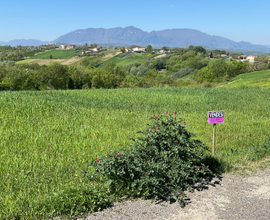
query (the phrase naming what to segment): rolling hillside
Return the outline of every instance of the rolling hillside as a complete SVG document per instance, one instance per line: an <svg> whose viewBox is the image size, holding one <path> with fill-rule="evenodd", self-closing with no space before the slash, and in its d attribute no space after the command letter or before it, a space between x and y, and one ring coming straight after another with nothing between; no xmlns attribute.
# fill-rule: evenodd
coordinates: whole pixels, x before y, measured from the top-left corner
<svg viewBox="0 0 270 220"><path fill-rule="evenodd" d="M262 71L252 72L248 73L239 75L233 79L233 81L228 83L228 84L221 87L225 87L229 88L236 87L259 87L266 88L270 89L270 70L266 70Z"/></svg>
<svg viewBox="0 0 270 220"><path fill-rule="evenodd" d="M118 57L122 54L118 54L120 55L117 55L103 62L99 65L99 67L103 67L110 62L112 62L116 64L117 65L123 65L121 66L125 65L135 62L139 62L147 58L148 57L153 57L156 55L150 54L135 54L129 57L125 58L122 58Z"/></svg>
<svg viewBox="0 0 270 220"><path fill-rule="evenodd" d="M66 59L71 58L82 52L80 51L76 51L73 49L69 49L71 50L52 50L43 52L36 55L30 58L31 59L49 59L50 57L51 54L52 56L52 58L55 59Z"/></svg>

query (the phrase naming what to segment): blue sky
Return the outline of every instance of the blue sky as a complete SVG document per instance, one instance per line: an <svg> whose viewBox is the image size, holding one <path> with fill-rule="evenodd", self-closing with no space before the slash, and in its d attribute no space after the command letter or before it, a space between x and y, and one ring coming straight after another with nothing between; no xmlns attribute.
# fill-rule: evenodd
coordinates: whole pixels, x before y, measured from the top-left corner
<svg viewBox="0 0 270 220"><path fill-rule="evenodd" d="M237 0L228 0L224 1L216 0L112 0L22 0L0 0L0 41L7 41L17 39L37 39L47 41L54 40L60 36L77 29L96 28L107 28L133 26L149 32L155 30L160 30L178 28L189 28L198 30L207 34L221 36L236 41L246 41L255 44L270 45L270 0L247 0L243 1Z"/></svg>

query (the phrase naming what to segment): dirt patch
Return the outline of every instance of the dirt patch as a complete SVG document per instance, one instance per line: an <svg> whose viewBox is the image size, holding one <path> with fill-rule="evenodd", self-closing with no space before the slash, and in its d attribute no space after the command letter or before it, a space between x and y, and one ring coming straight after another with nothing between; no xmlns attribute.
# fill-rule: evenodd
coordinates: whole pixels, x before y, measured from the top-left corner
<svg viewBox="0 0 270 220"><path fill-rule="evenodd" d="M162 54L154 57L155 59L165 57L166 55L167 54Z"/></svg>
<svg viewBox="0 0 270 220"><path fill-rule="evenodd" d="M62 62L60 63L63 65L70 65L82 59L83 58L76 57L72 57L72 58L65 60Z"/></svg>
<svg viewBox="0 0 270 220"><path fill-rule="evenodd" d="M200 192L195 192L194 194L190 194L191 202L185 209L179 210L178 214L171 215L169 219L186 219L190 220L201 219L246 219L244 220L253 219L270 219L270 168L263 171L259 171L251 176L238 176L230 174L224 174L221 178L220 184L209 185L207 189Z"/></svg>
<svg viewBox="0 0 270 220"><path fill-rule="evenodd" d="M102 62L106 62L104 61L108 60L113 57L121 53L122 52L117 52L115 53L110 53L106 55L102 58Z"/></svg>

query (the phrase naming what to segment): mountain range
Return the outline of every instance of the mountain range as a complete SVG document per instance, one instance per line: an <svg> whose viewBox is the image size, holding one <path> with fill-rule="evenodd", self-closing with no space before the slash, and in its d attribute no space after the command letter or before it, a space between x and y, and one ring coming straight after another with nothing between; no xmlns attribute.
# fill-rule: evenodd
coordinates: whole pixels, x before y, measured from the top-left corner
<svg viewBox="0 0 270 220"><path fill-rule="evenodd" d="M106 29L102 28L97 28L79 29L66 34L59 37L51 42L58 44L72 44L81 45L85 43L91 44L92 43L116 45L121 45L125 46L134 45L146 46L149 44L156 48L161 48L162 46L175 47L184 47L188 45L199 45L209 49L223 49L229 51L254 51L266 53L270 53L270 46L266 45L254 45L248 42L236 42L223 37L212 35L214 36L192 29L170 29L158 31L147 32L132 26L123 28L119 27ZM0 42L3 45L32 45L34 46L48 43L44 41L32 40L15 40L7 42Z"/></svg>

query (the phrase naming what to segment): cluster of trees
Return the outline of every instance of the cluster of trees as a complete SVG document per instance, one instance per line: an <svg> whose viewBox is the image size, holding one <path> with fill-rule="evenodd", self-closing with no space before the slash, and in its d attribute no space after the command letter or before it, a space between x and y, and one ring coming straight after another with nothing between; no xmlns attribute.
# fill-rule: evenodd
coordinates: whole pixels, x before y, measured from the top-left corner
<svg viewBox="0 0 270 220"><path fill-rule="evenodd" d="M199 70L194 73L195 77L194 78L197 82L201 83L206 82L216 82L218 83L224 81L229 80L238 75L241 74L253 71L256 71L270 69L270 65L267 58L268 57L261 57L258 62L251 64L247 61L243 62L235 60L228 62L222 59L215 59L210 62L207 66Z"/></svg>
<svg viewBox="0 0 270 220"><path fill-rule="evenodd" d="M56 90L73 89L110 88L143 87L145 88L165 86L177 86L177 82L171 77L163 74L155 68L148 69L142 76L139 76L131 74L127 74L129 67L117 66L112 62L107 64L105 68L99 68L89 65L85 67L82 65L76 65L66 66L58 63L54 63L49 66L39 66L38 64L6 65L0 65L0 90L47 90L52 89Z"/></svg>
<svg viewBox="0 0 270 220"><path fill-rule="evenodd" d="M76 89L99 88L113 88L120 87L125 75L121 67L117 67L112 63L108 64L105 69L99 68L85 68L81 66L68 66L62 65L58 63L54 63L49 66L39 66L38 64L26 65L16 65L12 66L6 65L0 65L0 90L42 90L53 89L57 90L62 89Z"/></svg>
<svg viewBox="0 0 270 220"><path fill-rule="evenodd" d="M16 47L6 46L0 46L0 60L1 62L6 61L17 61L21 60L26 57L30 57L35 55L37 53L42 52L48 49L53 49L54 47L43 45L45 46L39 47L29 47L23 46L25 47L20 46Z"/></svg>
<svg viewBox="0 0 270 220"><path fill-rule="evenodd" d="M53 89L57 90L62 89L79 89L102 88L135 87L155 87L163 85L173 85L173 78L164 76L157 71L159 70L153 69L149 70L141 77L133 75L126 75L126 67L117 66L111 62L105 68L87 67L83 67L82 65L76 66L73 65L69 66L62 65L58 63L54 63L49 66L34 64L31 65L27 64L9 66L11 65L0 65L0 90L46 90Z"/></svg>
<svg viewBox="0 0 270 220"><path fill-rule="evenodd" d="M165 68L165 66L164 59L152 59L148 58L140 62L135 62L124 66L124 69L126 76L131 75L140 77L144 76L147 72L151 70L155 70L159 71Z"/></svg>

